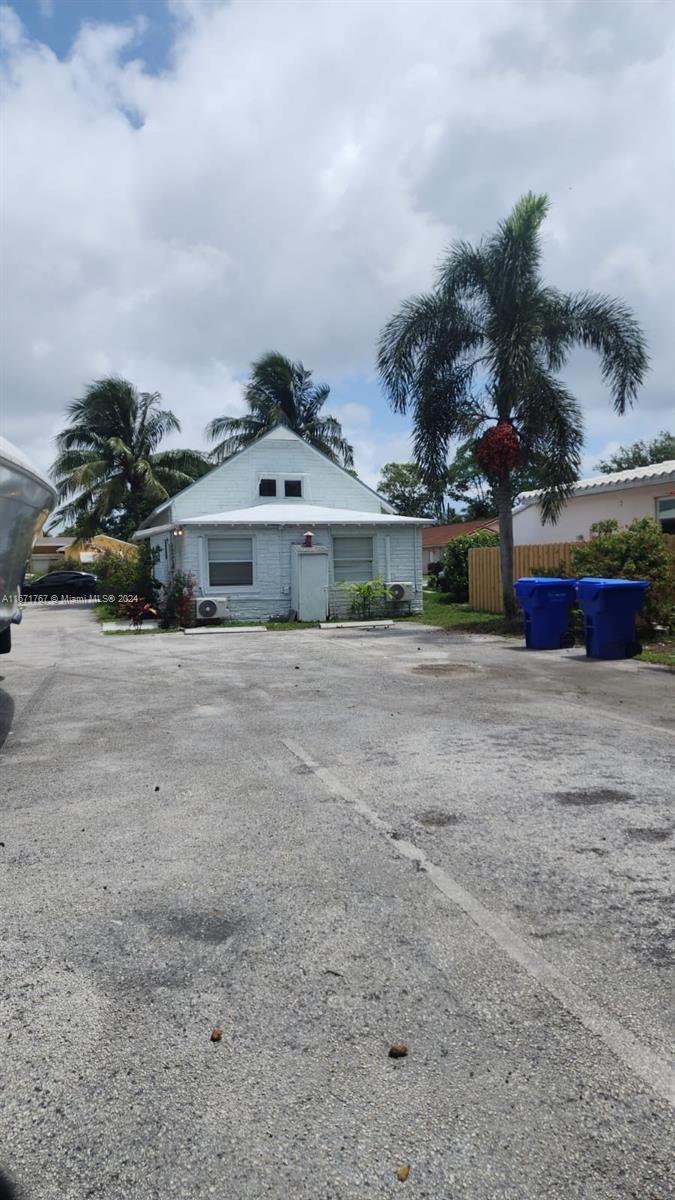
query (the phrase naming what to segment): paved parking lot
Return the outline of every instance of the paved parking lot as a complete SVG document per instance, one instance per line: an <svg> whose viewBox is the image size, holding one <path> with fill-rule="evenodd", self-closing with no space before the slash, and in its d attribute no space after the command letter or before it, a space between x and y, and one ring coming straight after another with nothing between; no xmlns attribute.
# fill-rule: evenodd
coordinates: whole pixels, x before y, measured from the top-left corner
<svg viewBox="0 0 675 1200"><path fill-rule="evenodd" d="M673 771L674 676L646 665L589 663L577 651L528 655L516 642L465 637L410 625L379 633L303 631L262 635L103 637L85 609L29 610L0 666L0 905L4 916L0 968L0 1159L17 1175L27 1200L177 1200L181 1198L351 1200L407 1195L435 1200L667 1200L675 1195L671 1161L673 1111ZM408 1045L407 1058L387 1057L396 1040Z"/></svg>

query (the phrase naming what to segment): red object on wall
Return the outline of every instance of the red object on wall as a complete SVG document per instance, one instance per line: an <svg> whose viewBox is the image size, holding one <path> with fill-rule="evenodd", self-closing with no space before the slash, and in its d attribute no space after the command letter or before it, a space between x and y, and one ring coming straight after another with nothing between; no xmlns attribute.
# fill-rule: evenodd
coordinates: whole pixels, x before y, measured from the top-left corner
<svg viewBox="0 0 675 1200"><path fill-rule="evenodd" d="M313 545L313 532L309 531L304 534L303 546L310 549Z"/></svg>

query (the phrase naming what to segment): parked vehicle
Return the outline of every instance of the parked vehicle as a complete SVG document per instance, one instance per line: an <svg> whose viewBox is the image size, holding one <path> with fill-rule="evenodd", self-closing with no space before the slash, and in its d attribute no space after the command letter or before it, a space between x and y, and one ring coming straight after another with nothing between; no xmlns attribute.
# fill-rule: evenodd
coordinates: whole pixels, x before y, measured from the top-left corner
<svg viewBox="0 0 675 1200"><path fill-rule="evenodd" d="M42 577L25 584L22 588L22 598L32 600L58 600L67 599L90 598L96 595L98 580L94 574L77 570L62 569L50 572Z"/></svg>
<svg viewBox="0 0 675 1200"><path fill-rule="evenodd" d="M57 494L53 486L29 461L20 451L5 439L0 436L0 653L8 653L11 648L11 624L20 622L20 586L24 577L34 539L45 519L57 504Z"/></svg>

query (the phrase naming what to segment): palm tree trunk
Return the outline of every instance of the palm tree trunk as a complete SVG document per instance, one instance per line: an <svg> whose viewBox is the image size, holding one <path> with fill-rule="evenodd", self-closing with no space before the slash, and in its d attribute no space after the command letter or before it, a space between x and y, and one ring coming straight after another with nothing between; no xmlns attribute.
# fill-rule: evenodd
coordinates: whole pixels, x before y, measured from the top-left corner
<svg viewBox="0 0 675 1200"><path fill-rule="evenodd" d="M512 500L510 482L508 478L504 483L499 484L493 489L499 518L499 541L503 604L505 614L509 619L516 616L516 604L513 583L513 539Z"/></svg>

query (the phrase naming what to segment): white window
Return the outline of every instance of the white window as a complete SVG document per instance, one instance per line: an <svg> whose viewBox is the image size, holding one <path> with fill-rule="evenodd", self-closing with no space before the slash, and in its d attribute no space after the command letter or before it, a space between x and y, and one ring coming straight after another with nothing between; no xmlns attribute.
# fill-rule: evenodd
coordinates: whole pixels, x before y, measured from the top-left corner
<svg viewBox="0 0 675 1200"><path fill-rule="evenodd" d="M334 577L335 581L361 582L371 580L373 576L373 537L349 537L339 536L334 538L333 543Z"/></svg>
<svg viewBox="0 0 675 1200"><path fill-rule="evenodd" d="M675 534L675 496L658 498L657 501L657 518L664 532L670 534Z"/></svg>
<svg viewBox="0 0 675 1200"><path fill-rule="evenodd" d="M230 587L251 586L253 582L253 539L249 537L208 538L208 570L210 587Z"/></svg>

